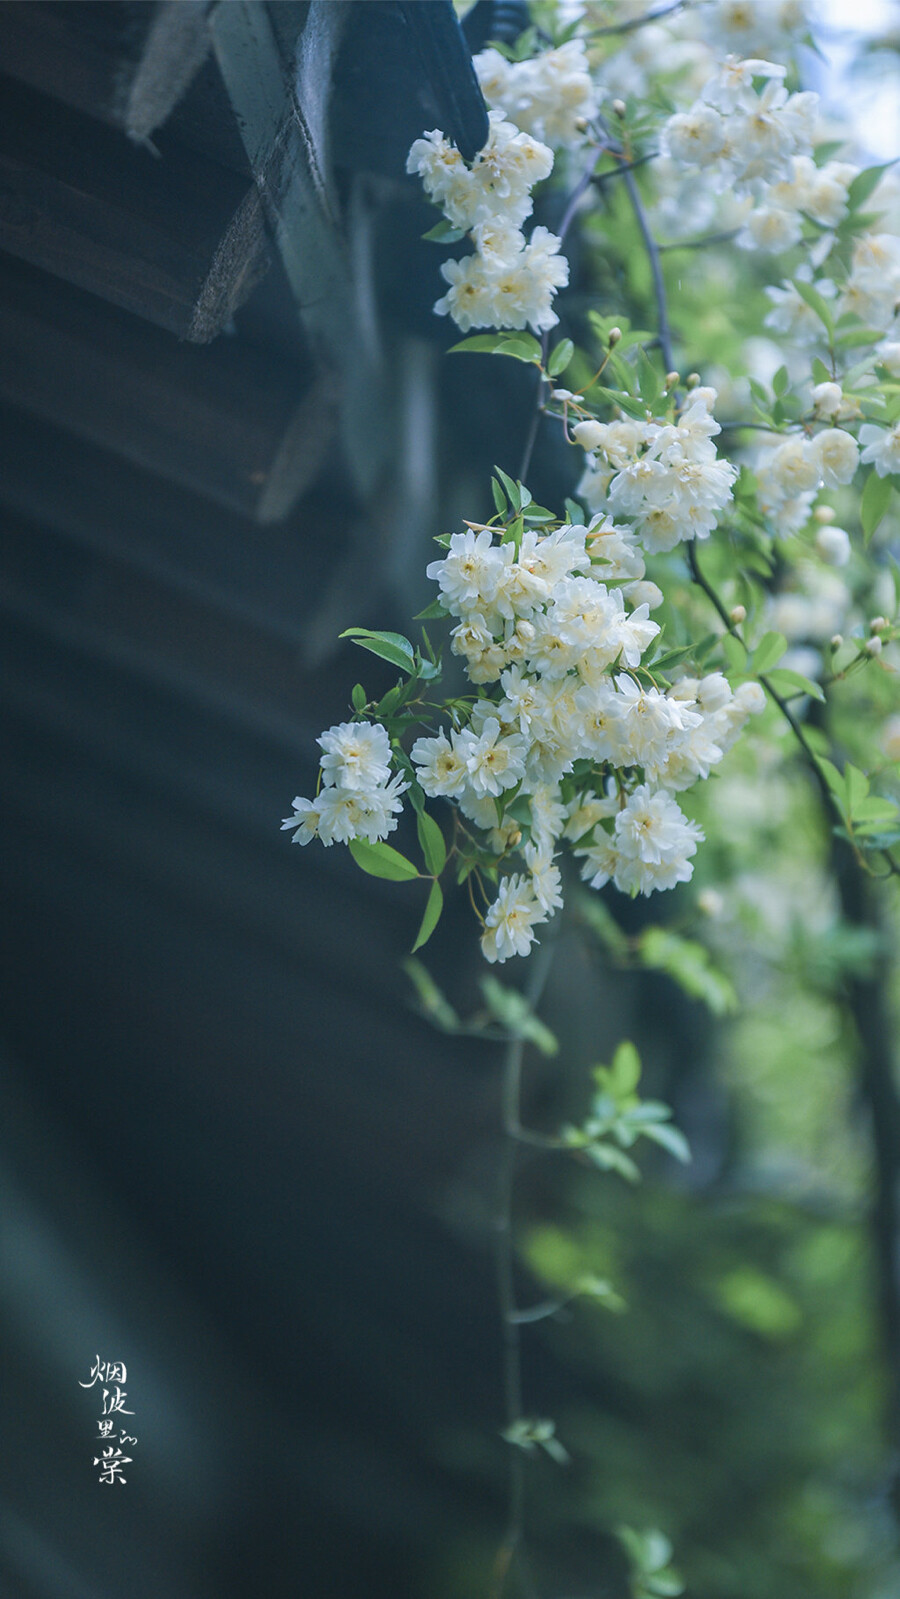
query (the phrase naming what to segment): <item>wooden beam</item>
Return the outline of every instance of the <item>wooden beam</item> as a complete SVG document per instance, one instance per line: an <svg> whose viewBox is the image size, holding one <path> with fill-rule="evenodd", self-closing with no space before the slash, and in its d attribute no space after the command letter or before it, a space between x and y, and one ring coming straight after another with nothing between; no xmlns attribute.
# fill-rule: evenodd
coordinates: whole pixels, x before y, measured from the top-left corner
<svg viewBox="0 0 900 1599"><path fill-rule="evenodd" d="M223 329L268 268L270 258L259 195L254 184L184 148L169 148L161 160L105 126L9 78L0 79L4 116L0 125L0 248L195 342L206 342Z"/></svg>
<svg viewBox="0 0 900 1599"><path fill-rule="evenodd" d="M375 312L367 215L361 210L343 218L331 169L329 119L333 71L344 32L356 8L342 0L312 0L308 5L286 0L270 8L256 0L218 0L208 14L214 50L307 338L324 363L336 371L341 385L341 429L344 451L357 490L364 499L372 494L387 468L392 436L392 394Z"/></svg>
<svg viewBox="0 0 900 1599"><path fill-rule="evenodd" d="M63 3L58 0L4 0L0 7L0 58L5 72L83 112L120 127L136 140L148 140L167 119L210 53L205 0L162 0L151 5L125 0L107 0L103 6Z"/></svg>
<svg viewBox="0 0 900 1599"><path fill-rule="evenodd" d="M168 333L8 258L0 259L0 398L207 498L262 521L277 521L316 478L335 423L334 395L330 380L234 338L201 347L175 344Z"/></svg>

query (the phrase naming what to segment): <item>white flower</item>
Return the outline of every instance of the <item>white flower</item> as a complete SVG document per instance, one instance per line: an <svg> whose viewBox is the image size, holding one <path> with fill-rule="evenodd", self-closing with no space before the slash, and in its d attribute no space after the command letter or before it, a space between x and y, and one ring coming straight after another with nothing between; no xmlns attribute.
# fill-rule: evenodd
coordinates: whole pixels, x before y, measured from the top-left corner
<svg viewBox="0 0 900 1599"><path fill-rule="evenodd" d="M821 479L821 467L811 443L802 435L791 435L780 445L775 448L766 463L769 489L775 491L780 498L789 499L799 493L817 489Z"/></svg>
<svg viewBox="0 0 900 1599"><path fill-rule="evenodd" d="M849 536L845 530L834 524L829 524L821 526L816 535L815 546L818 553L827 564L838 567L846 565L850 559L851 547Z"/></svg>
<svg viewBox="0 0 900 1599"><path fill-rule="evenodd" d="M293 801L294 815L284 820L281 825L281 830L296 829L293 833L292 842L305 845L318 835L320 811L316 803L301 797L295 797Z"/></svg>
<svg viewBox="0 0 900 1599"><path fill-rule="evenodd" d="M444 605L451 614L460 616L476 610L483 621L496 599L504 566L512 560L513 545L494 545L491 529L483 529L476 534L471 530L451 536L446 557L427 566L425 575L439 583Z"/></svg>
<svg viewBox="0 0 900 1599"><path fill-rule="evenodd" d="M865 424L860 430L859 438L864 447L860 458L863 464L873 464L878 477L888 476L900 471L900 422L896 422L892 427L885 429L872 424Z"/></svg>
<svg viewBox="0 0 900 1599"><path fill-rule="evenodd" d="M831 488L850 483L855 473L859 458L858 446L850 434L838 428L829 428L815 436L810 446L810 453L826 486Z"/></svg>
<svg viewBox="0 0 900 1599"><path fill-rule="evenodd" d="M839 382L825 381L814 386L812 392L813 407L816 417L822 419L829 419L837 416L841 408L843 400L843 393Z"/></svg>
<svg viewBox="0 0 900 1599"><path fill-rule="evenodd" d="M690 111L673 115L663 127L660 142L662 153L681 165L706 165L722 153L725 136L723 119L714 107L697 102Z"/></svg>
<svg viewBox="0 0 900 1599"><path fill-rule="evenodd" d="M496 50L488 49L473 58L473 63L486 101L492 107L499 108L517 126L553 147L576 143L585 123L597 113L597 98L590 76L583 40L574 39L561 46L520 62L507 62Z"/></svg>
<svg viewBox="0 0 900 1599"><path fill-rule="evenodd" d="M525 956L535 939L533 927L546 919L546 911L536 898L531 882L522 875L514 874L501 882L496 899L487 911L481 945L484 956L491 963L502 962L516 955Z"/></svg>
<svg viewBox="0 0 900 1599"><path fill-rule="evenodd" d="M489 112L489 140L469 168L453 145L436 129L413 143L407 161L407 172L420 174L426 193L440 206L453 225L467 232L480 223L501 217L512 226L519 226L532 211L531 187L549 175L553 164L552 151L504 119L500 111Z"/></svg>
<svg viewBox="0 0 900 1599"><path fill-rule="evenodd" d="M900 377L900 342L892 341L882 341L876 348L875 352L892 377Z"/></svg>
<svg viewBox="0 0 900 1599"><path fill-rule="evenodd" d="M334 842L348 843L355 838L361 838L373 843L384 839L397 827L396 816L402 809L401 795L408 787L398 774L387 786L360 792L334 787L326 787L321 790L317 803L319 811L318 835L326 847Z"/></svg>
<svg viewBox="0 0 900 1599"><path fill-rule="evenodd" d="M501 735L500 721L494 716L487 716L479 736L468 729L460 734L456 746L466 762L469 786L476 796L498 796L524 778L527 747L525 740L518 734Z"/></svg>
<svg viewBox="0 0 900 1599"><path fill-rule="evenodd" d="M740 247L750 249L754 248L772 253L785 251L800 241L802 234L801 218L798 213L778 205L765 205L754 208L750 213L744 227L735 240Z"/></svg>
<svg viewBox="0 0 900 1599"><path fill-rule="evenodd" d="M615 820L615 844L618 856L614 874L615 885L625 892L648 894L652 891L674 887L676 883L689 880L693 870L690 859L696 852L697 843L703 839L702 829L696 823L688 821L673 798L664 790L651 791L648 785L642 783L631 796Z"/></svg>
<svg viewBox="0 0 900 1599"><path fill-rule="evenodd" d="M433 737L421 737L412 745L411 758L417 769L418 781L428 797L457 797L465 788L468 776L466 762L460 752L442 732Z"/></svg>
<svg viewBox="0 0 900 1599"><path fill-rule="evenodd" d="M390 740L386 729L382 725L363 722L345 722L334 726L322 734L317 741L324 752L320 762L326 785L336 785L347 791L366 792L387 782L390 775Z"/></svg>

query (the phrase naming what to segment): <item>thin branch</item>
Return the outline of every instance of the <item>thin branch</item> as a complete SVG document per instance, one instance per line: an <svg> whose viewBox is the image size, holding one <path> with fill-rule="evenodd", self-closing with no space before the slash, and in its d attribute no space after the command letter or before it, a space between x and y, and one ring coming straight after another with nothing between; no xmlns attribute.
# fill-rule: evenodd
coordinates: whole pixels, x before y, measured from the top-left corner
<svg viewBox="0 0 900 1599"><path fill-rule="evenodd" d="M703 248L710 245L731 242L737 235L738 230L733 229L710 233L692 240L674 241L670 243L659 243L657 247L660 253L668 253L676 251L689 251Z"/></svg>
<svg viewBox="0 0 900 1599"><path fill-rule="evenodd" d="M649 11L627 21L591 29L590 37L598 37L626 34L673 15L689 4L691 0L671 0L673 2L654 11Z"/></svg>
<svg viewBox="0 0 900 1599"><path fill-rule="evenodd" d="M624 178L629 197L649 261L657 304L659 344L667 372L674 370L674 360L671 330L669 322L667 298L659 249L653 236L632 170L625 170Z"/></svg>
<svg viewBox="0 0 900 1599"><path fill-rule="evenodd" d="M498 1174L497 1208L495 1217L497 1286L503 1336L503 1382L506 1428L513 1428L524 1418L521 1366L520 1311L515 1299L513 1227L513 1194L521 1128L520 1111L524 1042L520 1037L509 1042L504 1062L502 1086L502 1115L503 1143ZM506 1531L495 1561L491 1599L501 1599L513 1560L517 1558L523 1582L529 1592L535 1592L523 1555L524 1514L524 1453L515 1444L509 1446L509 1493ZM532 1008L537 1007L550 972L554 950L554 939L546 939L535 956L527 997Z"/></svg>

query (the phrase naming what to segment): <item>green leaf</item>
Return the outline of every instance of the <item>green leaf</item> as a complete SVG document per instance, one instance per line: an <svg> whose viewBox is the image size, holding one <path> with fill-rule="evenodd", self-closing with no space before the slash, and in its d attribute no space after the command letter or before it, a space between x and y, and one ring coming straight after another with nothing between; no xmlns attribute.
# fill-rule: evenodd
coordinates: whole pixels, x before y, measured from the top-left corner
<svg viewBox="0 0 900 1599"><path fill-rule="evenodd" d="M458 1032L462 1025L457 1014L441 990L421 962L410 957L403 962L403 967L415 987L421 1012L439 1030L450 1033Z"/></svg>
<svg viewBox="0 0 900 1599"><path fill-rule="evenodd" d="M620 1043L615 1052L610 1070L610 1087L616 1099L623 1099L635 1092L641 1075L641 1063L639 1054L634 1044L626 1040Z"/></svg>
<svg viewBox="0 0 900 1599"><path fill-rule="evenodd" d="M692 998L702 1002L714 1015L721 1016L735 1011L738 1007L737 995L729 978L713 966L709 951L697 941L684 938L666 928L651 925L639 937L638 950L642 964L652 969L663 971Z"/></svg>
<svg viewBox="0 0 900 1599"><path fill-rule="evenodd" d="M824 703L825 695L820 685L794 670L783 668L777 668L766 673L768 684L784 699L800 694L808 695Z"/></svg>
<svg viewBox="0 0 900 1599"><path fill-rule="evenodd" d="M444 619L448 614L439 596L422 611L416 615L415 620Z"/></svg>
<svg viewBox="0 0 900 1599"><path fill-rule="evenodd" d="M816 314L831 338L834 332L834 320L831 310L821 294L813 285L798 278L792 281L796 291L805 302Z"/></svg>
<svg viewBox="0 0 900 1599"><path fill-rule="evenodd" d="M497 979L486 975L480 979L480 986L490 1013L506 1031L533 1044L546 1056L556 1055L559 1046L554 1034L535 1016L527 999L517 990L502 984Z"/></svg>
<svg viewBox="0 0 900 1599"><path fill-rule="evenodd" d="M565 338L560 340L551 352L548 359L546 369L549 376L554 378L561 374L569 365L574 355L574 344L571 339Z"/></svg>
<svg viewBox="0 0 900 1599"><path fill-rule="evenodd" d="M601 1143L596 1143L587 1147L584 1152L591 1161L600 1169L606 1171L615 1171L628 1181L634 1183L640 1181L640 1171L635 1162L621 1150L612 1145Z"/></svg>
<svg viewBox="0 0 900 1599"><path fill-rule="evenodd" d="M423 810L417 817L418 836L426 866L431 875L438 877L446 865L447 851L443 835L440 828L433 818Z"/></svg>
<svg viewBox="0 0 900 1599"><path fill-rule="evenodd" d="M816 384L834 381L833 375L829 369L819 357L814 357L812 364L812 372L813 378Z"/></svg>
<svg viewBox="0 0 900 1599"><path fill-rule="evenodd" d="M500 483L496 478L492 476L491 481L492 494L496 510L499 516L505 518L507 511L507 500Z"/></svg>
<svg viewBox="0 0 900 1599"><path fill-rule="evenodd" d="M413 954L429 940L437 925L443 908L443 894L440 884L435 880L431 886L421 924L415 941L412 947Z"/></svg>
<svg viewBox="0 0 900 1599"><path fill-rule="evenodd" d="M470 336L451 346L447 353L501 353L501 347L504 341L504 335L494 333Z"/></svg>
<svg viewBox="0 0 900 1599"><path fill-rule="evenodd" d="M444 218L420 237L425 241L446 244L456 242L465 237L465 230L457 227Z"/></svg>
<svg viewBox="0 0 900 1599"><path fill-rule="evenodd" d="M568 520L570 524L582 526L584 523L584 510L580 503L567 496L564 503Z"/></svg>
<svg viewBox="0 0 900 1599"><path fill-rule="evenodd" d="M414 669L414 653L413 646L404 636L390 632L377 632L362 628L349 628L340 633L339 638L349 638L355 643L412 675Z"/></svg>
<svg viewBox="0 0 900 1599"><path fill-rule="evenodd" d="M663 1147L677 1159L683 1163L689 1163L691 1159L691 1151L687 1140L678 1128L668 1124L656 1123L646 1124L642 1129L642 1134Z"/></svg>
<svg viewBox="0 0 900 1599"><path fill-rule="evenodd" d="M518 486L500 467L495 465L494 470L506 491L508 497L514 511L519 514L521 508L521 499Z"/></svg>
<svg viewBox="0 0 900 1599"><path fill-rule="evenodd" d="M373 843L360 839L350 840L348 847L355 862L365 872L376 877L397 881L410 881L420 876L416 867L398 851L381 841Z"/></svg>
<svg viewBox="0 0 900 1599"><path fill-rule="evenodd" d="M776 372L772 380L773 393L779 398L787 391L789 384L789 374L786 366L782 365Z"/></svg>
<svg viewBox="0 0 900 1599"><path fill-rule="evenodd" d="M764 674L779 661L787 649L787 638L780 632L771 631L766 633L753 651L752 662L753 671L757 674Z"/></svg>
<svg viewBox="0 0 900 1599"><path fill-rule="evenodd" d="M847 800L848 811L852 818L857 809L869 794L869 781L866 775L853 765L849 763L845 766L844 775L844 783Z"/></svg>
<svg viewBox="0 0 900 1599"><path fill-rule="evenodd" d="M867 168L860 172L853 180L849 186L847 193L848 204L851 211L858 210L872 194L880 181L882 174L895 162L889 162Z"/></svg>
<svg viewBox="0 0 900 1599"><path fill-rule="evenodd" d="M363 712L367 703L367 696L365 690L361 684L358 683L354 685L351 695L351 702L355 711L359 713Z"/></svg>
<svg viewBox="0 0 900 1599"><path fill-rule="evenodd" d="M887 510L891 498L892 488L888 478L879 476L872 467L865 484L860 502L860 519L866 542L870 540Z"/></svg>
<svg viewBox="0 0 900 1599"><path fill-rule="evenodd" d="M652 409L661 391L661 385L659 375L643 348L639 347L637 357L637 369L640 393L647 406Z"/></svg>

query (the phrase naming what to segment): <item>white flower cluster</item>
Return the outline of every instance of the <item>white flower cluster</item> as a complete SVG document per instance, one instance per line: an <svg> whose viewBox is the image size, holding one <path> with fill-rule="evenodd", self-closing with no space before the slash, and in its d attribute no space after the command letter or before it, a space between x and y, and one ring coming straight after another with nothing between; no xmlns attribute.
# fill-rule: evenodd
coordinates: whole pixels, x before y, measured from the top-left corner
<svg viewBox="0 0 900 1599"><path fill-rule="evenodd" d="M778 250L795 241L796 214L812 206L824 217L840 216L853 169L843 182L844 167L836 162L819 171L810 160L819 98L813 92L788 93L783 84L786 67L760 59L740 59L730 55L710 79L691 108L669 118L662 131L661 149L678 167L710 169L716 187L752 201L755 209L747 224L747 243ZM758 92L754 80L766 80Z"/></svg>
<svg viewBox="0 0 900 1599"><path fill-rule="evenodd" d="M359 838L373 843L385 839L397 826L396 816L402 809L402 795L409 785L399 775L391 776L391 748L387 730L381 725L362 721L337 724L324 732L318 740L323 752L320 762L322 784L316 799L312 801L298 796L293 800L294 814L282 823L282 830L293 830L293 842L305 845L317 836L326 847L336 842L347 843Z"/></svg>
<svg viewBox="0 0 900 1599"><path fill-rule="evenodd" d="M527 241L520 227L532 210L531 188L550 173L554 156L549 148L505 119L501 111L490 111L488 142L470 167L438 129L413 142L407 161L407 172L418 174L429 197L441 207L449 223L470 235L476 251L460 260L447 260L440 268L449 290L433 307L438 315L450 315L463 332L480 327L523 329L528 325L538 334L559 321L551 305L557 289L568 283L568 261L559 255L560 239L542 227L536 227Z"/></svg>
<svg viewBox="0 0 900 1599"><path fill-rule="evenodd" d="M475 684L500 682L494 697L477 697L467 725L417 739L410 752L424 793L453 800L499 855L520 847L525 869L505 879L486 917L482 949L491 962L526 953L539 926L563 903L556 854L564 838L585 861L583 872L597 886L611 878L624 892L646 894L689 879L700 830L684 817L672 793L686 789L720 762L749 714L763 707L758 685L745 685L733 696L725 677L685 678L666 693L631 676L658 632L645 598L628 610L624 602L655 586L642 584L644 565L631 533L597 518L588 526L566 524L548 533L525 531L520 544L496 541L489 527L451 536L446 556L428 567L428 575L439 583L443 606L456 619L452 644ZM517 801L514 815L506 813L504 796ZM575 777L577 762L590 763Z"/></svg>
<svg viewBox="0 0 900 1599"><path fill-rule="evenodd" d="M868 327L894 338L900 337L900 238L890 233L868 233L859 237L854 246L850 272L843 287L839 303L839 313L853 313Z"/></svg>
<svg viewBox="0 0 900 1599"><path fill-rule="evenodd" d="M759 485L758 497L760 509L778 523L782 533L798 531L809 520L816 495L823 487L831 489L851 483L859 462L859 448L852 435L840 428L828 427L811 437L804 433L790 433L778 443L769 446L757 462Z"/></svg>
<svg viewBox="0 0 900 1599"><path fill-rule="evenodd" d="M676 423L626 419L604 424L589 420L573 425L573 437L588 453L588 462L578 490L592 511L607 510L610 515L629 521L646 550L657 552L671 550L680 542L708 536L729 499L737 473L731 464L718 458L713 438L721 429L711 414L717 393L712 388L695 388Z"/></svg>
<svg viewBox="0 0 900 1599"><path fill-rule="evenodd" d="M565 44L533 58L511 62L493 48L486 49L472 59L485 100L490 107L498 110L520 129L554 149L575 144L583 137L586 125L597 113L597 94L591 78L583 39L573 39Z"/></svg>

